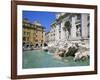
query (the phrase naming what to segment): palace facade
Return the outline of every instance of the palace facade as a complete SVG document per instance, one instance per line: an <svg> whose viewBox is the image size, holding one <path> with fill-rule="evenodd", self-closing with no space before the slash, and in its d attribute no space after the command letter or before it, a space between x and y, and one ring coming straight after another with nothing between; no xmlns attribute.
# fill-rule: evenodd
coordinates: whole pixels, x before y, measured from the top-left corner
<svg viewBox="0 0 100 80"><path fill-rule="evenodd" d="M57 13L56 16L56 20L51 24L51 28L50 30L46 36L47 38L48 36L48 44L53 45L54 45L61 42L62 44L65 43L72 42L76 42L78 43L84 41L86 43L90 42L89 41L89 33L90 23L89 18L90 18L89 14L81 13L83 14L77 13Z"/></svg>
<svg viewBox="0 0 100 80"><path fill-rule="evenodd" d="M23 20L23 45L26 45L35 47L39 47L43 45L45 41L45 33L44 28L40 23L36 21L32 23L31 23L27 20Z"/></svg>

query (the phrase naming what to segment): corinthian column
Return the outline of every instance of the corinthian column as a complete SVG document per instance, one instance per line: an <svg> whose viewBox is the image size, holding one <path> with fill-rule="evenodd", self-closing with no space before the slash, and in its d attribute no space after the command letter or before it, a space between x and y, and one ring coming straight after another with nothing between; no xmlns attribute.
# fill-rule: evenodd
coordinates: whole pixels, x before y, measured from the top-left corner
<svg viewBox="0 0 100 80"><path fill-rule="evenodd" d="M88 31L87 22L88 24L87 17L89 15L85 14L82 14L81 17L81 25L82 31L81 29L82 33L82 38L85 39L88 37Z"/></svg>
<svg viewBox="0 0 100 80"><path fill-rule="evenodd" d="M76 23L75 25L76 16L74 16L73 18L72 16L72 21L71 34L71 39L75 39L76 37Z"/></svg>

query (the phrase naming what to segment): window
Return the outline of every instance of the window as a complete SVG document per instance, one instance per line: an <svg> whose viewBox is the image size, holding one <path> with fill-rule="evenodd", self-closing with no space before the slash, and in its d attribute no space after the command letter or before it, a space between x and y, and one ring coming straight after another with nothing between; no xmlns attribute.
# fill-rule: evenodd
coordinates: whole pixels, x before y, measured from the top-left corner
<svg viewBox="0 0 100 80"><path fill-rule="evenodd" d="M90 16L88 14L87 18L88 22L90 20Z"/></svg>
<svg viewBox="0 0 100 80"><path fill-rule="evenodd" d="M90 23L88 23L87 26L88 28L90 25Z"/></svg>
<svg viewBox="0 0 100 80"><path fill-rule="evenodd" d="M37 35L36 36L37 38Z"/></svg>
<svg viewBox="0 0 100 80"><path fill-rule="evenodd" d="M26 33L27 32L23 32L24 36Z"/></svg>
<svg viewBox="0 0 100 80"><path fill-rule="evenodd" d="M43 42L43 40L40 41Z"/></svg>
<svg viewBox="0 0 100 80"><path fill-rule="evenodd" d="M26 41L26 37L23 37L23 41Z"/></svg>
<svg viewBox="0 0 100 80"><path fill-rule="evenodd" d="M43 34L42 37L43 39Z"/></svg>
<svg viewBox="0 0 100 80"><path fill-rule="evenodd" d="M80 20L81 18L81 14L77 14L77 19Z"/></svg>
<svg viewBox="0 0 100 80"><path fill-rule="evenodd" d="M38 42L37 38L35 41Z"/></svg>
<svg viewBox="0 0 100 80"><path fill-rule="evenodd" d="M89 38L90 37L89 32L90 34L90 23L87 24L88 33L87 37Z"/></svg>
<svg viewBox="0 0 100 80"><path fill-rule="evenodd" d="M27 37L27 41L29 41L29 37Z"/></svg>
<svg viewBox="0 0 100 80"><path fill-rule="evenodd" d="M27 32L27 36L28 35L31 33Z"/></svg>

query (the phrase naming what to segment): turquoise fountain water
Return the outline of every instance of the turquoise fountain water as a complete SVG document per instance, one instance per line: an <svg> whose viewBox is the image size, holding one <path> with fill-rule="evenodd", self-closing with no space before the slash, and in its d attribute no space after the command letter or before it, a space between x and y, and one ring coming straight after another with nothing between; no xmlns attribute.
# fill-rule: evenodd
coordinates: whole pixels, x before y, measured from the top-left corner
<svg viewBox="0 0 100 80"><path fill-rule="evenodd" d="M69 67L76 66L88 66L89 64L89 59L87 59L84 61L79 61L75 62L73 59L73 57L67 57L63 58L60 60L56 58L54 58L54 57L51 53L40 50L36 50L32 51L24 51L23 54L23 59L22 57L23 61L22 59L23 63L22 65L24 69L35 68L40 68L55 67L66 67L71 66Z"/></svg>

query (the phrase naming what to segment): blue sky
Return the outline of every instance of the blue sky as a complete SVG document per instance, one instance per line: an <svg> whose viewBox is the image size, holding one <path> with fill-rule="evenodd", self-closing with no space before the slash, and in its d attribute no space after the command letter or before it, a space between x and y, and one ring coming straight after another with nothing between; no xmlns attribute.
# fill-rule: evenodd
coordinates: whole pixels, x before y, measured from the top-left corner
<svg viewBox="0 0 100 80"><path fill-rule="evenodd" d="M52 22L56 19L56 14L55 16L56 12L48 12L34 11L23 11L23 19L27 18L31 24L32 23L35 21L39 21L42 25L43 26L47 29L44 30L47 32L50 30L50 26Z"/></svg>

